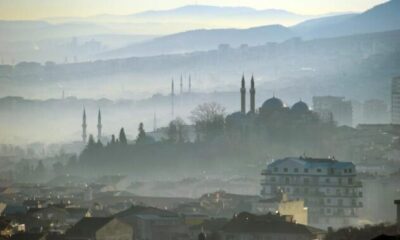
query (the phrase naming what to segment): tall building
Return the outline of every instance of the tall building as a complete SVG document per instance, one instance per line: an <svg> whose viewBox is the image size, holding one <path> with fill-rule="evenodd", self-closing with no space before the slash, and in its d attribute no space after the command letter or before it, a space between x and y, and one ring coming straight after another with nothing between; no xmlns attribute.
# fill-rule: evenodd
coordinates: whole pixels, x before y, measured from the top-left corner
<svg viewBox="0 0 400 240"><path fill-rule="evenodd" d="M387 123L389 122L388 113L388 107L383 100L374 99L370 99L370 100L365 101L363 105L363 123L372 124L380 124Z"/></svg>
<svg viewBox="0 0 400 240"><path fill-rule="evenodd" d="M391 90L391 120L392 124L400 124L400 77L396 77L392 79Z"/></svg>
<svg viewBox="0 0 400 240"><path fill-rule="evenodd" d="M321 119L325 121L329 121L333 120L340 126L346 125L351 127L353 124L353 116L352 105L351 101L346 101L344 97L328 96L314 96L313 99L313 110L318 113Z"/></svg>
<svg viewBox="0 0 400 240"><path fill-rule="evenodd" d="M98 115L98 121L97 128L98 132L97 137L98 141L101 141L102 137L102 125L101 116L101 112L99 108Z"/></svg>
<svg viewBox="0 0 400 240"><path fill-rule="evenodd" d="M279 198L283 194L287 195L289 200L304 200L305 207L308 207L308 221L310 225L321 227L332 226L336 227L345 226L356 223L357 219L357 209L362 207L361 197L362 197L361 182L357 181L355 165L350 162L340 162L334 159L318 159L302 157L296 158L286 158L277 160L268 165L266 169L261 172L264 177L261 183L262 187L261 195L267 199Z"/></svg>
<svg viewBox="0 0 400 240"><path fill-rule="evenodd" d="M246 94L245 81L244 74L242 77L240 93L241 93L241 112L242 114L246 114Z"/></svg>
<svg viewBox="0 0 400 240"><path fill-rule="evenodd" d="M82 139L83 143L86 143L87 139L87 131L86 133L87 127L86 120L86 116L85 107L83 111L82 127Z"/></svg>

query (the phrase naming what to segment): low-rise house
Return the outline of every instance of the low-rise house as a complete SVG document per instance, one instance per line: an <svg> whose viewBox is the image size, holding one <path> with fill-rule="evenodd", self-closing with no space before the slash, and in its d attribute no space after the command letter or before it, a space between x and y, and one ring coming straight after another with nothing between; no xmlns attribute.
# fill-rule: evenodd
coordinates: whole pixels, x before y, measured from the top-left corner
<svg viewBox="0 0 400 240"><path fill-rule="evenodd" d="M116 217L128 223L133 227L134 231L134 239L139 240L158 240L187 239L188 234L187 228L182 217L177 214L173 212L152 207L137 206L133 206L126 210L114 215Z"/></svg>
<svg viewBox="0 0 400 240"><path fill-rule="evenodd" d="M223 226L219 232L221 240L236 240L259 239L274 239L297 240L311 240L316 239L316 236L304 225L294 223L289 217L271 214L263 215L255 215L244 212L233 217L227 224Z"/></svg>
<svg viewBox="0 0 400 240"><path fill-rule="evenodd" d="M70 229L66 232L65 236L65 240L108 240L112 239L125 240L133 240L133 228L128 224L116 218L111 217L105 218L92 217L90 218L83 218Z"/></svg>

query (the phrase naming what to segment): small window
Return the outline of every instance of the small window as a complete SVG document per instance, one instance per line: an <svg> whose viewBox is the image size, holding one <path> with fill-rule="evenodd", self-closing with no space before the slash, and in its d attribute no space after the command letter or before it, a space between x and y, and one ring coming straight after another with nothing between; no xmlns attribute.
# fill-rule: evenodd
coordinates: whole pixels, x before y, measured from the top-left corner
<svg viewBox="0 0 400 240"><path fill-rule="evenodd" d="M321 171L320 167L319 169L318 167L317 172L320 173Z"/></svg>
<svg viewBox="0 0 400 240"><path fill-rule="evenodd" d="M351 173L352 173L352 169L349 169L348 172Z"/></svg>
<svg viewBox="0 0 400 240"><path fill-rule="evenodd" d="M329 204L331 203L331 199L329 198L325 200L327 201L326 202Z"/></svg>
<svg viewBox="0 0 400 240"><path fill-rule="evenodd" d="M294 171L296 173L298 173L298 168L295 168Z"/></svg>
<svg viewBox="0 0 400 240"><path fill-rule="evenodd" d="M344 173L347 173L347 169L344 169Z"/></svg>
<svg viewBox="0 0 400 240"><path fill-rule="evenodd" d="M326 178L325 181L326 183L330 183L330 178Z"/></svg>
<svg viewBox="0 0 400 240"><path fill-rule="evenodd" d="M304 178L304 184L308 184L309 183L309 179L308 178Z"/></svg>
<svg viewBox="0 0 400 240"><path fill-rule="evenodd" d="M276 166L274 169L274 172L278 172L278 168Z"/></svg>
<svg viewBox="0 0 400 240"><path fill-rule="evenodd" d="M271 182L275 182L276 181L275 177L271 177L270 180Z"/></svg>
<svg viewBox="0 0 400 240"><path fill-rule="evenodd" d="M306 167L304 170L305 173L308 173L308 169Z"/></svg>
<svg viewBox="0 0 400 240"><path fill-rule="evenodd" d="M288 169L286 168L284 168L284 172L288 172Z"/></svg>

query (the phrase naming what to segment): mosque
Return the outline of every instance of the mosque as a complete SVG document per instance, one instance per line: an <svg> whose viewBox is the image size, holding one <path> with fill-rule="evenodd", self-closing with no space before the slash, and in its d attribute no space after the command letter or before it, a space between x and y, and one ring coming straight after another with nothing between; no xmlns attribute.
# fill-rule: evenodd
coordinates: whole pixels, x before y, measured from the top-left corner
<svg viewBox="0 0 400 240"><path fill-rule="evenodd" d="M310 109L306 103L300 100L291 107L287 107L282 100L274 96L267 100L257 110L255 104L255 96L256 92L254 80L254 76L251 77L250 90L249 89L250 97L250 110L246 112L246 84L244 74L241 81L240 96L241 94L240 111L227 115L226 122L228 127L244 127L246 128L253 125L267 125L265 124L274 125L280 123L285 124L289 124L294 122L309 123L315 122L319 120L318 115Z"/></svg>

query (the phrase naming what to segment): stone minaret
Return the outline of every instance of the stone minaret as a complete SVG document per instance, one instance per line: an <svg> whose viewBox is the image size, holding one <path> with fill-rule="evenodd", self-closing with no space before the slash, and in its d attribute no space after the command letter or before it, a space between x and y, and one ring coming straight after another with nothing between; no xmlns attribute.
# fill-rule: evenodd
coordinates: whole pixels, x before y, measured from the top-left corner
<svg viewBox="0 0 400 240"><path fill-rule="evenodd" d="M183 91L183 78L181 73L180 82L180 95L182 95Z"/></svg>
<svg viewBox="0 0 400 240"><path fill-rule="evenodd" d="M250 97L250 112L254 114L255 112L255 93L256 93L255 89L254 80L254 76L252 76L251 80Z"/></svg>
<svg viewBox="0 0 400 240"><path fill-rule="evenodd" d="M188 92L191 93L191 75L189 75L189 79L188 88Z"/></svg>
<svg viewBox="0 0 400 240"><path fill-rule="evenodd" d="M101 141L102 135L102 127L101 116L101 112L99 108L98 115L98 121L97 128L98 132L97 137L98 141Z"/></svg>
<svg viewBox="0 0 400 240"><path fill-rule="evenodd" d="M87 139L87 131L86 133L87 127L86 120L86 116L85 107L83 111L82 127L82 139L83 143L86 143Z"/></svg>
<svg viewBox="0 0 400 240"><path fill-rule="evenodd" d="M245 81L244 74L242 77L240 93L241 93L241 113L246 114L246 94Z"/></svg>
<svg viewBox="0 0 400 240"><path fill-rule="evenodd" d="M172 78L171 89L171 114L173 120L174 118L174 99L175 95L174 88L174 81Z"/></svg>

